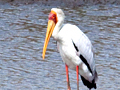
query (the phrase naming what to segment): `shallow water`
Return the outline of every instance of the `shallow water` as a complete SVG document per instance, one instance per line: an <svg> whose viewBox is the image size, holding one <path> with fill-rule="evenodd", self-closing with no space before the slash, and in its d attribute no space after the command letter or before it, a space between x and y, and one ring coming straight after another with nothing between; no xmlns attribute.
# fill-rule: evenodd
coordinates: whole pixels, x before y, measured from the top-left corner
<svg viewBox="0 0 120 90"><path fill-rule="evenodd" d="M42 49L44 42L46 32L47 22L48 15L52 6L48 6L36 4L27 4L29 5L19 4L20 5L14 4L6 3L0 5L0 89L3 90L60 90L66 90L67 88L65 70L65 66L57 50L56 46L56 42L51 37L48 47L45 60L42 60ZM97 84L97 90L120 90L120 30L120 6L114 5L96 5L92 6L85 6L77 8L71 9L73 8L69 8L61 7L64 11L66 16L65 23L69 23L74 24L81 28L81 29L90 39L94 47L96 66L99 77ZM76 72L71 70L70 71L70 81L72 90L76 90L77 85L76 84ZM80 90L88 90L82 83L80 79Z"/></svg>

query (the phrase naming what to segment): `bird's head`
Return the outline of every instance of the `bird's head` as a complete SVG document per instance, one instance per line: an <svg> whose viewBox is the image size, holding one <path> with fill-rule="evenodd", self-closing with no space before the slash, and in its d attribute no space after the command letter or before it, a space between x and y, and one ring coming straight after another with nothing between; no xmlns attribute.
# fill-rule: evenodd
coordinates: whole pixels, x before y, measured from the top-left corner
<svg viewBox="0 0 120 90"><path fill-rule="evenodd" d="M64 14L62 10L57 8L52 8L50 13L48 17L48 24L47 29L46 36L43 49L43 55L42 53L43 60L45 58L45 54L47 47L49 41L52 34L57 23L63 19L64 19Z"/></svg>

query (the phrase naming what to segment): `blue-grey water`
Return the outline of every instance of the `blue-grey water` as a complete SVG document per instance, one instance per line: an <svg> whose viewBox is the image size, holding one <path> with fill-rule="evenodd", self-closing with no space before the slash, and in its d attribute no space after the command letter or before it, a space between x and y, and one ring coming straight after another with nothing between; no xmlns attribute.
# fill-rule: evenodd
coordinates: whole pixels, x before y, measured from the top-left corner
<svg viewBox="0 0 120 90"><path fill-rule="evenodd" d="M42 49L44 42L46 31L47 25L48 15L52 6L40 5L36 3L32 4L17 4L5 3L0 5L0 90L66 90L67 88L66 77L65 66L57 50L56 45L56 41L51 37L46 54L45 60L42 59ZM99 77L97 84L97 90L120 90L120 5L94 5L92 6L83 6L76 8L72 8L60 7L63 9L66 16L65 23L69 23L77 25L90 39L93 44L97 70ZM70 71L70 82L72 90L76 90L77 87L76 82L76 72L71 70ZM88 90L82 83L80 78L80 90Z"/></svg>

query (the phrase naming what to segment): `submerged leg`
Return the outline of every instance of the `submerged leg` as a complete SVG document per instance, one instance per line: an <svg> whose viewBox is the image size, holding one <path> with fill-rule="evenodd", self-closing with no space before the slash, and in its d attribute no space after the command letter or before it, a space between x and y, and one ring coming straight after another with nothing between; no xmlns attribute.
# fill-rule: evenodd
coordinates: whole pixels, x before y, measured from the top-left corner
<svg viewBox="0 0 120 90"><path fill-rule="evenodd" d="M66 68L66 72L67 84L68 89L66 90L71 90L70 86L69 77L68 66L66 65L65 64Z"/></svg>
<svg viewBox="0 0 120 90"><path fill-rule="evenodd" d="M76 66L76 70L77 80L77 90L79 90L79 66Z"/></svg>

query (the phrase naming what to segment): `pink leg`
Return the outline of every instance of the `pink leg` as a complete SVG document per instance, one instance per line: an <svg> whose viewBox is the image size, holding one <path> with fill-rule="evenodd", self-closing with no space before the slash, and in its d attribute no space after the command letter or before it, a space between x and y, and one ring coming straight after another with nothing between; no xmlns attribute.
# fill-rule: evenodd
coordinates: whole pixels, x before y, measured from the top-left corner
<svg viewBox="0 0 120 90"><path fill-rule="evenodd" d="M77 90L79 90L79 66L76 66L76 70L77 80Z"/></svg>
<svg viewBox="0 0 120 90"><path fill-rule="evenodd" d="M67 84L68 89L66 90L71 90L70 86L69 77L68 66L66 65L65 64L66 68L66 72Z"/></svg>

